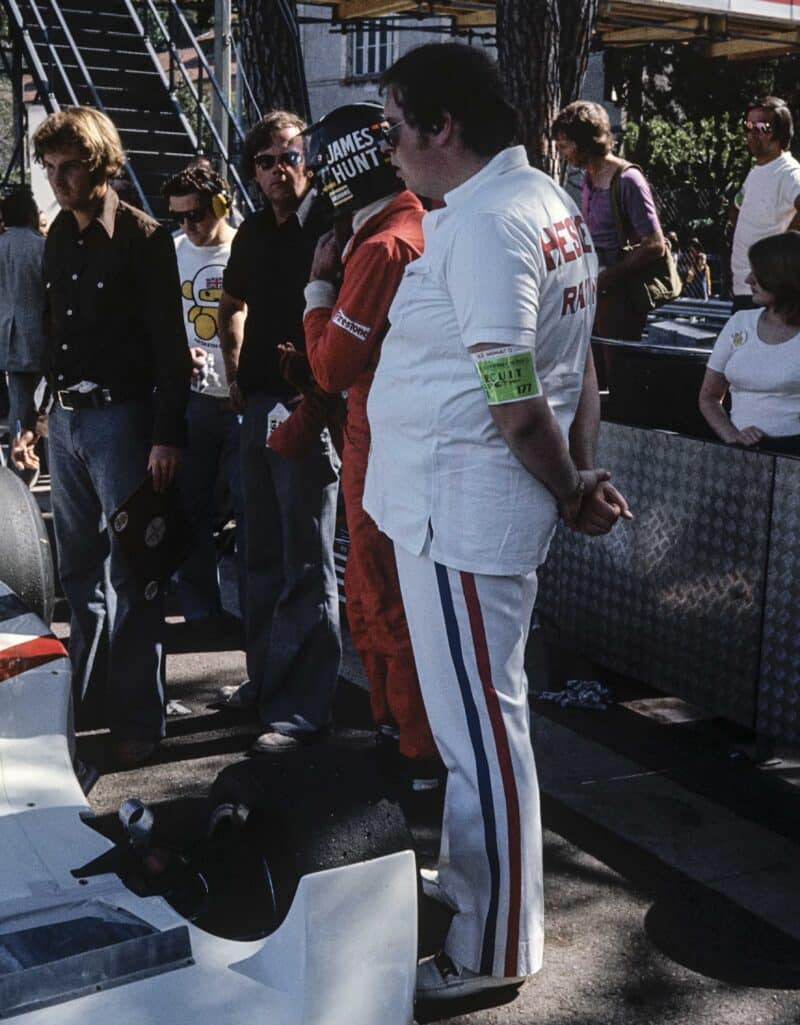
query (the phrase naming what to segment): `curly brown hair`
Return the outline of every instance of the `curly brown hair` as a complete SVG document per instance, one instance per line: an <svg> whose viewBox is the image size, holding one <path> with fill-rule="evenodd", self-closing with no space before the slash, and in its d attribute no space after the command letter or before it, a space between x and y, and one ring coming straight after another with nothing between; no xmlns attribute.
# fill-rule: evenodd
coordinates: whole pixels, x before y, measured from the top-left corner
<svg viewBox="0 0 800 1025"><path fill-rule="evenodd" d="M118 131L111 120L98 110L88 107L69 107L50 115L39 125L33 136L34 155L37 162L42 163L47 153L65 150L74 146L78 148L93 178L97 182L116 177L121 173L126 159Z"/></svg>
<svg viewBox="0 0 800 1025"><path fill-rule="evenodd" d="M173 196L185 196L196 192L210 200L213 196L221 194L230 200L230 186L224 177L212 169L195 164L191 164L171 177L162 185L161 195L166 198Z"/></svg>
<svg viewBox="0 0 800 1025"><path fill-rule="evenodd" d="M551 135L555 137L561 134L576 145L579 155L584 158L604 156L611 152L613 143L609 118L605 108L600 104L592 101L578 100L564 107L557 116L551 127Z"/></svg>

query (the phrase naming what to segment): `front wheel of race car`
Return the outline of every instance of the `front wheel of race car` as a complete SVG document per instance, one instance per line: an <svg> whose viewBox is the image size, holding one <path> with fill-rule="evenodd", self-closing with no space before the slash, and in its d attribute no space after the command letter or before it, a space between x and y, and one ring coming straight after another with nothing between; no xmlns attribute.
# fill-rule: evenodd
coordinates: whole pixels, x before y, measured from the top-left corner
<svg viewBox="0 0 800 1025"><path fill-rule="evenodd" d="M55 599L55 578L51 548L46 527L35 498L21 478L7 467L0 467L0 570L0 580L16 593L28 609L34 612L48 625L52 621Z"/></svg>
<svg viewBox="0 0 800 1025"><path fill-rule="evenodd" d="M403 810L384 781L373 745L357 749L323 744L268 758L253 758L222 770L211 788L208 836L202 870L209 887L208 910L195 921L200 928L231 939L251 939L272 933L287 915L301 877L310 873L356 863L413 848Z"/></svg>

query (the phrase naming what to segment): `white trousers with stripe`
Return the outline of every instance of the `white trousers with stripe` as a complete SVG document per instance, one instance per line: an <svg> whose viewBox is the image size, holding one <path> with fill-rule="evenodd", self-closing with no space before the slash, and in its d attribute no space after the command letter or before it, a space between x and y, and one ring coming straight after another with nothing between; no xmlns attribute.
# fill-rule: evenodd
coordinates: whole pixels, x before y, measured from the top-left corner
<svg viewBox="0 0 800 1025"><path fill-rule="evenodd" d="M473 971L496 976L532 975L541 967L543 944L542 844L538 785L531 741L524 653L536 592L536 574L508 577L472 574L444 567L425 556L414 556L395 545L398 574L424 701L433 733L448 772L439 863L439 885L457 908L443 949L457 963Z"/></svg>

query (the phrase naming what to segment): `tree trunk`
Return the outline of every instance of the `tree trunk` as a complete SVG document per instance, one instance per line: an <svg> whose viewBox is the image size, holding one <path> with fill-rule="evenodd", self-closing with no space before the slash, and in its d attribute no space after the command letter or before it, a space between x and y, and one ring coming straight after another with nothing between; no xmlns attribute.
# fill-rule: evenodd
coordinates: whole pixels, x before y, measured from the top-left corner
<svg viewBox="0 0 800 1025"><path fill-rule="evenodd" d="M508 99L520 113L523 138L532 165L552 174L557 168L557 155L548 129L559 109L561 96L559 65L560 18L557 0L496 0L498 60Z"/></svg>
<svg viewBox="0 0 800 1025"><path fill-rule="evenodd" d="M558 173L559 163L554 141L550 134L550 126L561 107L578 97L586 67L597 10L597 0L496 0L498 59L508 98L521 113L523 137L531 164L554 176Z"/></svg>
<svg viewBox="0 0 800 1025"><path fill-rule="evenodd" d="M304 66L296 20L296 0L240 0L239 9L241 51L244 74L262 115L272 109L286 109L308 119L309 108ZM245 90L248 123L252 124L260 117L246 87Z"/></svg>
<svg viewBox="0 0 800 1025"><path fill-rule="evenodd" d="M597 16L598 0L559 0L561 32L559 41L560 49L559 60L560 68L561 102L562 107L579 98L580 92L588 62L591 40Z"/></svg>

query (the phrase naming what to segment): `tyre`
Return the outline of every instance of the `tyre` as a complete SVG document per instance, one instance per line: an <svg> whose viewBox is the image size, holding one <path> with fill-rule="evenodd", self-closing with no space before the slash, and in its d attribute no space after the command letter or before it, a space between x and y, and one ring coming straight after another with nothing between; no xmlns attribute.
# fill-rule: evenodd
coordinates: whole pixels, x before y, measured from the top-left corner
<svg viewBox="0 0 800 1025"><path fill-rule="evenodd" d="M302 875L351 864L414 848L403 811L384 781L373 744L360 748L320 745L282 753L271 758L254 758L228 767L219 774L210 791L209 842L203 872L210 885L209 912L197 925L219 935L240 939L266 935L278 927L288 912Z"/></svg>
<svg viewBox="0 0 800 1025"><path fill-rule="evenodd" d="M15 592L26 606L48 624L52 621L55 600L54 571L51 548L45 524L35 498L21 479L8 468L0 466L0 580Z"/></svg>

